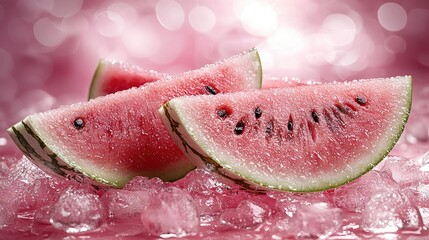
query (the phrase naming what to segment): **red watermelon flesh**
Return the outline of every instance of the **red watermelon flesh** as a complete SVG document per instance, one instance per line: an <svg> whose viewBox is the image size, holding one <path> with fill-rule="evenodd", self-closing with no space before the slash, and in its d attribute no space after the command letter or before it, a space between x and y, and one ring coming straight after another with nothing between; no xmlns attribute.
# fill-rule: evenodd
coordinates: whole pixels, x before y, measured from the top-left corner
<svg viewBox="0 0 429 240"><path fill-rule="evenodd" d="M164 73L160 73L154 70L150 70L138 67L138 66L118 61L106 59L100 60L92 80L90 87L88 99L91 99L100 96L102 96L131 88L140 86L150 82L170 77L169 75Z"/></svg>
<svg viewBox="0 0 429 240"><path fill-rule="evenodd" d="M247 187L261 189L265 188L292 191L317 191L332 188L353 180L371 169L386 156L401 135L409 114L411 103L411 76L393 78L302 86L291 88L281 88L219 95L215 96L187 97L172 99L159 110L166 125L179 146L198 166L208 169Z"/></svg>
<svg viewBox="0 0 429 240"><path fill-rule="evenodd" d="M15 142L20 148L36 165L45 170L65 176L71 173L81 173L95 180L94 184L101 183L120 187L135 176L159 177L165 180L174 180L180 178L194 167L171 139L156 110L171 98L184 95L213 94L225 92L242 91L259 88L261 83L261 70L259 57L257 51L253 49L212 65L208 65L200 69L188 72L167 80L161 80L138 87L97 98L92 100L29 116L9 129L8 131Z"/></svg>
<svg viewBox="0 0 429 240"><path fill-rule="evenodd" d="M101 96L107 95L134 87L138 87L147 83L156 81L160 79L171 78L172 76L168 74L142 68L136 65L108 59L101 59L95 72L90 86L88 99L92 99ZM297 78L288 78L264 77L262 84L262 89L288 87L292 87L310 84L314 84L317 82L305 82Z"/></svg>

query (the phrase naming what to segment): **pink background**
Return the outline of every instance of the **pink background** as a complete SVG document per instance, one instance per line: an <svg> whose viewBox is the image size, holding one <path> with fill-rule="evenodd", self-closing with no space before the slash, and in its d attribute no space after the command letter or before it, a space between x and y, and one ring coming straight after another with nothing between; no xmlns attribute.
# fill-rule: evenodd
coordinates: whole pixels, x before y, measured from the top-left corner
<svg viewBox="0 0 429 240"><path fill-rule="evenodd" d="M332 0L314 1L309 0L299 1L177 1L173 0L127 1L38 0L2 0L0 6L0 145L6 145L6 128L29 114L50 109L59 105L85 100L92 76L99 58L113 58L140 65L145 68L171 73L177 73L199 67L256 46L260 52L265 75L284 77L298 77L305 80L327 81L338 81L374 77L387 77L406 74L414 76L415 94L413 114L423 115L418 131L428 135L427 117L429 110L426 100L429 96L428 78L429 58L429 3L425 1L336 1Z"/></svg>

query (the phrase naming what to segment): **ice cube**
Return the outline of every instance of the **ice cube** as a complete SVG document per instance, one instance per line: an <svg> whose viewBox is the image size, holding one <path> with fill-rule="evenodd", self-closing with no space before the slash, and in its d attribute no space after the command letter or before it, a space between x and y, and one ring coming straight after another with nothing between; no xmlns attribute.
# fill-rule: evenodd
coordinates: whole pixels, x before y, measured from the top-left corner
<svg viewBox="0 0 429 240"><path fill-rule="evenodd" d="M52 210L52 214L50 218L50 223L57 228L69 233L76 233L94 230L101 226L105 222L107 215L106 207L96 194L87 191L83 189L78 189L70 188L63 192L58 200L54 205Z"/></svg>
<svg viewBox="0 0 429 240"><path fill-rule="evenodd" d="M270 207L265 204L249 200L243 200L236 208L226 209L221 215L221 219L222 223L231 226L238 228L246 228L254 226L261 223L267 219L271 213Z"/></svg>
<svg viewBox="0 0 429 240"><path fill-rule="evenodd" d="M141 221L147 232L147 233L163 237L169 237L173 236L178 237L194 234L199 230L199 216L194 202L191 196L185 191L176 187L169 187L164 189L163 189L156 195L150 197L147 205L143 209L141 213Z"/></svg>
<svg viewBox="0 0 429 240"><path fill-rule="evenodd" d="M334 207L327 203L323 202L319 202L310 205L302 206L290 220L288 224L292 231L295 232L297 237L310 238L324 238L328 237L332 234L341 226L342 222L342 211L338 208Z"/></svg>
<svg viewBox="0 0 429 240"><path fill-rule="evenodd" d="M219 194L215 192L211 194L206 194L197 192L193 192L192 196L196 205L198 212L203 216L207 216L218 215L223 210L223 206L222 195Z"/></svg>
<svg viewBox="0 0 429 240"><path fill-rule="evenodd" d="M373 170L359 178L353 181L334 190L334 201L335 205L354 212L362 212L370 198L375 194L386 191L390 191L390 189L395 189L399 188L398 184L394 181L388 173L375 170Z"/></svg>
<svg viewBox="0 0 429 240"><path fill-rule="evenodd" d="M216 176L202 169L197 169L190 172L183 178L172 184L175 186L183 189L189 193L193 198L198 210L199 214L205 218L209 216L215 215L221 211L223 207L222 204L222 192L224 192L224 186L222 183L218 182Z"/></svg>
<svg viewBox="0 0 429 240"><path fill-rule="evenodd" d="M107 202L110 217L114 219L126 219L131 217L135 217L139 216L143 208L148 202L150 195L150 193L142 191L131 191L114 189L110 189L103 195L103 199Z"/></svg>
<svg viewBox="0 0 429 240"><path fill-rule="evenodd" d="M420 171L419 167L414 160L397 156L387 156L383 161L383 165L380 169L380 171L384 171L389 173L396 182L403 186L411 183L416 181L420 181L424 176L424 172Z"/></svg>
<svg viewBox="0 0 429 240"><path fill-rule="evenodd" d="M9 218L10 221L14 218L31 218L37 208L43 205L51 203L51 201L56 194L43 188L43 186L49 178L46 174L39 169L25 157L22 157L17 163L10 167L6 177L5 177L4 181L0 181L0 202L4 202L3 206L7 206L9 212L12 214L13 218Z"/></svg>
<svg viewBox="0 0 429 240"><path fill-rule="evenodd" d="M420 215L421 215L424 226L429 227L429 184L421 182L416 182L411 185L410 185L403 189L401 189L401 192L409 199L413 206L415 206L419 211Z"/></svg>
<svg viewBox="0 0 429 240"><path fill-rule="evenodd" d="M198 211L203 218L209 219L216 215L219 215L224 209L237 207L241 201L248 198L251 194L245 191L241 191L238 186L233 186L223 183L218 176L202 169L197 169L187 174L185 177L180 180L173 183L174 186L181 188L188 192L193 198L197 206Z"/></svg>
<svg viewBox="0 0 429 240"><path fill-rule="evenodd" d="M156 193L166 186L166 185L161 179L154 177L156 178L149 178L141 176L136 176L124 186L123 190L136 191L144 191Z"/></svg>
<svg viewBox="0 0 429 240"><path fill-rule="evenodd" d="M190 193L194 192L198 192L204 194L208 193L209 195L213 192L223 193L226 189L232 188L228 185L224 184L218 176L207 171L203 169L197 169L190 172L183 178L176 183L177 186L182 187Z"/></svg>
<svg viewBox="0 0 429 240"><path fill-rule="evenodd" d="M395 232L401 229L417 229L422 225L421 221L421 217L418 211L409 201L407 197L402 194L396 189L390 189L390 191L382 191L373 195L366 204L366 206L362 213L362 229L368 232L377 233Z"/></svg>
<svg viewBox="0 0 429 240"><path fill-rule="evenodd" d="M276 210L280 212L289 217L293 217L297 210L304 206L314 204L312 203L328 202L329 200L324 194L320 192L314 193L300 193L278 192L268 192L268 196L276 200L275 206Z"/></svg>
<svg viewBox="0 0 429 240"><path fill-rule="evenodd" d="M56 181L48 176L47 178L35 179L33 185L29 186L28 190L24 196L25 201L28 205L33 211L41 207L46 205L50 205L54 204L58 197L58 190L62 190L60 188L56 188L52 184Z"/></svg>
<svg viewBox="0 0 429 240"><path fill-rule="evenodd" d="M425 173L429 173L429 151L428 151L423 154L415 158L414 161L420 166L420 170L424 172Z"/></svg>
<svg viewBox="0 0 429 240"><path fill-rule="evenodd" d="M27 157L23 156L22 158L18 160L15 164L8 169L8 173L6 175L6 181L0 183L0 189L4 189L8 188L12 189L14 188L13 184L20 182L27 184L31 184L36 179L49 177L49 176L33 164Z"/></svg>

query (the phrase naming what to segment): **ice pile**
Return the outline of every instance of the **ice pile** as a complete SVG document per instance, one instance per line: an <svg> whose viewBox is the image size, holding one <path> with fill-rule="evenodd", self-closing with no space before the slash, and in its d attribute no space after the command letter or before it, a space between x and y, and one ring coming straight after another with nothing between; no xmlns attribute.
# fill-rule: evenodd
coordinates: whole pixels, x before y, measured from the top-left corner
<svg viewBox="0 0 429 240"><path fill-rule="evenodd" d="M218 177L202 170L193 170L185 178L173 183L168 183L155 178L136 177L122 189L96 189L83 179L79 182L72 176L68 179L50 177L36 167L26 158L12 158L1 161L0 184L0 236L6 239L18 236L33 238L61 238L72 235L82 237L125 237L129 236L163 238L192 236L196 238L239 236L243 238L256 239L266 238L277 239L300 237L308 238L347 237L357 237L396 236L428 234L429 220L429 152L418 157L410 159L401 157L389 156L374 170L354 181L336 189L318 193L256 192L249 192L237 186L224 184Z"/></svg>

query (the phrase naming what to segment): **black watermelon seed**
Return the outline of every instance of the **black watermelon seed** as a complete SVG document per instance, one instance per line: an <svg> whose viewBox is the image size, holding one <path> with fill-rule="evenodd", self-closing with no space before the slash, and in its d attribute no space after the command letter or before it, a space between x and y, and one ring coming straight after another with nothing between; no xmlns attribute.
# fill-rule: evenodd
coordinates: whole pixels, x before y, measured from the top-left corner
<svg viewBox="0 0 429 240"><path fill-rule="evenodd" d="M235 134L238 135L242 134L244 130L245 124L241 119L236 125L234 131Z"/></svg>
<svg viewBox="0 0 429 240"><path fill-rule="evenodd" d="M287 127L289 131L293 131L293 123L292 118L289 118L287 125Z"/></svg>
<svg viewBox="0 0 429 240"><path fill-rule="evenodd" d="M209 85L208 85L206 86L205 87L206 90L209 94L216 95L218 92L216 89Z"/></svg>
<svg viewBox="0 0 429 240"><path fill-rule="evenodd" d="M85 125L84 120L81 118L76 118L73 122L73 126L78 130L82 129Z"/></svg>
<svg viewBox="0 0 429 240"><path fill-rule="evenodd" d="M319 118L316 112L314 111L312 111L311 115L314 121L314 122L319 123Z"/></svg>
<svg viewBox="0 0 429 240"><path fill-rule="evenodd" d="M355 100L359 105L364 105L368 102L367 101L366 97L362 96L357 96Z"/></svg>
<svg viewBox="0 0 429 240"><path fill-rule="evenodd" d="M221 118L226 118L228 115L227 111L224 109L221 109L217 110L217 115Z"/></svg>
<svg viewBox="0 0 429 240"><path fill-rule="evenodd" d="M255 117L257 119L259 119L260 118L262 114L262 109L261 111L260 107L256 107L254 111Z"/></svg>

